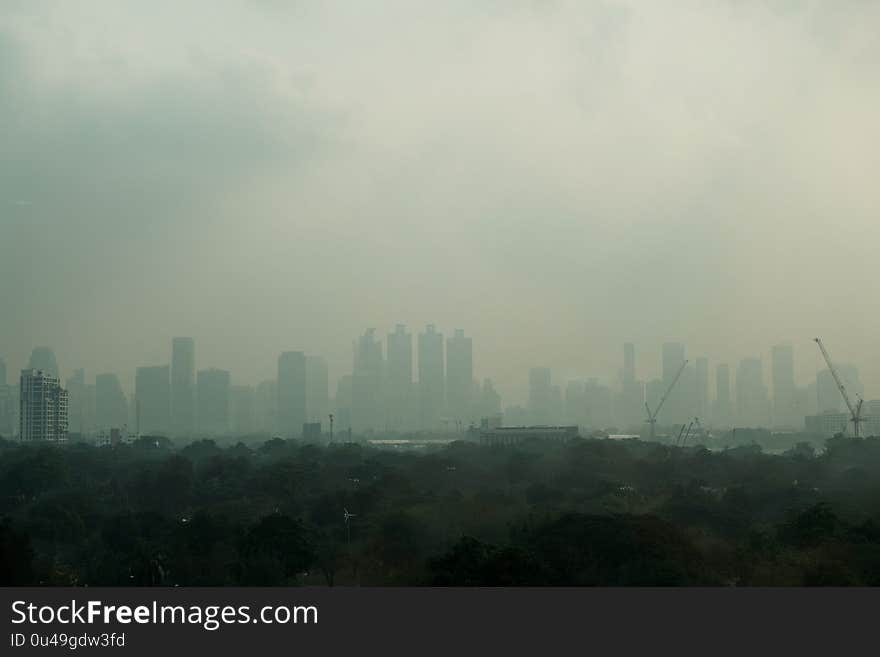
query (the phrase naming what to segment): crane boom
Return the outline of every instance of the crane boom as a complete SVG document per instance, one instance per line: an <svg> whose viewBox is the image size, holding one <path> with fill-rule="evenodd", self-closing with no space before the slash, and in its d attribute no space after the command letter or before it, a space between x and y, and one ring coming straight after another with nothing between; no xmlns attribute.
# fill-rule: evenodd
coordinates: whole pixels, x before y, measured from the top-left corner
<svg viewBox="0 0 880 657"><path fill-rule="evenodd" d="M856 411L848 396L844 385L839 377L836 369L832 363L829 355L820 338L817 337L813 339L817 343L830 371L838 389L840 392L851 414L855 415Z"/></svg>
<svg viewBox="0 0 880 657"><path fill-rule="evenodd" d="M836 369L832 363L831 359L820 338L817 337L813 339L819 347L824 359L840 393L851 415L851 420L854 424L854 436L859 438L860 434L861 412L863 400L859 399L857 404L854 408L845 387L840 378Z"/></svg>
<svg viewBox="0 0 880 657"><path fill-rule="evenodd" d="M682 364L675 376L661 398L653 414L655 418L661 409L664 403L668 397L671 391L679 379L688 362L686 359Z"/></svg>
<svg viewBox="0 0 880 657"><path fill-rule="evenodd" d="M661 398L655 410L652 413L651 409L646 400L645 401L645 408L648 417L646 421L649 425L650 429L650 440L654 441L656 437L656 427L657 415L662 407L672 389L680 377L688 362L686 359L682 364L672 381Z"/></svg>

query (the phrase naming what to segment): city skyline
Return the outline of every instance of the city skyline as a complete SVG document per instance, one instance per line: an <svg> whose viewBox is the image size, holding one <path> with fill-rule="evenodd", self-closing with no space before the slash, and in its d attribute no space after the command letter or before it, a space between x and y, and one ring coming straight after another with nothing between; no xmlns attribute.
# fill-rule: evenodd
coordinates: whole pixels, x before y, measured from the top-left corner
<svg viewBox="0 0 880 657"><path fill-rule="evenodd" d="M669 7L640 2L419 4L376 9L311 1L225 6L199 1L175 9L173 27L156 12L98 0L78 6L36 2L4 3L0 11L0 110L8 119L0 128L0 349L17 373L35 345L51 344L64 367L117 373L128 391L136 366L167 363L167 341L180 334L199 337L199 360L254 383L271 376L278 352L297 348L325 356L332 381L349 369L349 341L370 326L464 328L477 346L475 373L490 373L505 399L526 399L523 371L543 364L563 376L614 376L620 342L634 342L648 354L671 340L734 368L741 357L761 357L767 368L771 344L793 343L799 382L812 373L811 337L822 335L839 361L857 363L867 390L880 390L880 314L869 301L860 308L857 331L844 324L858 285L871 289L880 190L876 185L880 98L875 80L880 48L870 27L880 22L880 8L872 3L713 3ZM657 361L640 364L652 378Z"/></svg>
<svg viewBox="0 0 880 657"><path fill-rule="evenodd" d="M504 380L484 365L484 353L494 347L491 343L483 345L472 359L472 369L475 379L491 378L495 387L503 390L510 403L525 404L528 400L528 382L524 375L533 367L548 367L565 380L584 378L596 379L604 385L620 386L624 380L625 361L619 352L627 343L634 345L634 378L644 383L656 379L668 381L663 374L663 345L678 345L684 347L693 366L696 358L708 358L714 401L714 370L720 364L727 364L734 371L742 359L755 358L761 362L765 372L765 383L770 386L774 349L781 346L791 349L793 365L791 374L794 384L801 386L816 382L816 376L827 367L810 337L799 343L780 341L769 343L758 353L750 352L719 359L711 353L700 352L683 341L655 341L646 345L625 340L607 345L609 368L603 369L587 365L580 370L572 366L570 360L554 365L537 353L534 362L514 374L514 380ZM97 369L74 359L71 365L51 346L52 355L61 365L55 364L59 377L64 380L84 368L93 379L96 374L116 374L126 394L134 394L137 367L166 366L173 369L173 348L170 352L166 343L166 356L139 361L130 354L124 359L135 363L128 376L123 368ZM200 344L198 361L193 354L192 374L194 387L196 369L217 368L234 373L234 384L255 385L273 378L277 373L277 358L285 349L272 353L255 350L255 360L269 362L269 367L249 377L223 361L222 355L217 361L203 355L200 338L185 338ZM830 343L837 369L856 367L862 390L866 395L880 398L880 385L869 385L870 363L844 357L846 344L838 345ZM332 389L339 378L352 373L350 347L347 356L336 357L304 347L299 350L323 361L337 363L337 368L327 374ZM383 359L388 357L387 339L398 325L417 338L426 325L412 325L401 323L390 323L378 329L377 342L381 345ZM29 351L17 359L14 354L0 353L8 371L14 374L23 369L31 369L33 354ZM412 381L418 381L418 342L413 338L411 348ZM465 330L467 338L479 345L477 338L464 329L450 329L446 332L436 329L445 342L459 330ZM41 349L47 345L37 344L32 349ZM168 344L180 338L168 337ZM245 367L243 371L253 371L252 367ZM346 349L342 347L338 350L344 354Z"/></svg>
<svg viewBox="0 0 880 657"><path fill-rule="evenodd" d="M714 364L714 390L710 382L710 358L689 354L684 343L668 342L661 344L659 377L640 377L640 352L634 343L622 344L619 377L610 385L594 377L566 377L544 366L528 369L528 397L525 403L510 402L496 392L491 376L480 379L473 369L473 340L460 328L444 341L444 333L431 323L419 334L415 349L408 328L398 323L382 342L370 328L354 341L351 371L338 379L334 396L323 356L288 351L277 355L277 378L250 385L234 379L230 371L195 362L197 339L176 337L171 340L171 364L137 367L134 393L128 402L114 373L86 374L84 368L76 368L63 389L70 396L69 431L88 434L131 425L136 433L186 437L267 431L291 438L299 436L307 421L325 427L331 412L340 426L362 431L404 430L457 431L489 421L518 425L574 424L586 431L613 427L641 433L645 405L653 409L665 402L660 424L683 423L698 417L706 424L798 430L833 431L848 424L842 396L828 369L820 370L804 385L795 380L795 354L790 345L773 345L769 369L759 357L739 358L732 375L729 363ZM53 349L43 346L34 349L22 374L60 369ZM857 366L836 362L836 367L852 398L866 397ZM880 401L867 398L868 426L875 430ZM181 381L188 387L183 397L192 414L186 423L180 423ZM0 383L3 398L11 402L13 387ZM11 423L7 407L0 418L4 427Z"/></svg>

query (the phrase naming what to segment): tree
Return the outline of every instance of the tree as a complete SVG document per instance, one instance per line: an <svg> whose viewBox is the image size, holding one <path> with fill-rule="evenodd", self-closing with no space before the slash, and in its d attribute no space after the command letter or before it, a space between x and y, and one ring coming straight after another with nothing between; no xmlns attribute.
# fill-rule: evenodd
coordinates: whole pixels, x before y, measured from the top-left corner
<svg viewBox="0 0 880 657"><path fill-rule="evenodd" d="M248 530L242 541L241 553L245 561L243 575L245 584L283 584L307 571L313 562L315 557L313 548L307 537L306 531L300 522L282 514L273 514L263 518Z"/></svg>

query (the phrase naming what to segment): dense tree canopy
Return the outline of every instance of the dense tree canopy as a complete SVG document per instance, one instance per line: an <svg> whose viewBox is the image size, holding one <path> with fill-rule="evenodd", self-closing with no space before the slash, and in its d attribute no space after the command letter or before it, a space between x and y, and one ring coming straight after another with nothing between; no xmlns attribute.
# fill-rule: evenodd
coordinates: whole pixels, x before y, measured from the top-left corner
<svg viewBox="0 0 880 657"><path fill-rule="evenodd" d="M100 448L74 444L65 447L27 446L0 441L0 584L89 585L376 585L880 585L880 439L834 438L821 451L804 442L779 455L765 454L754 444L717 451L628 440L581 439L566 443L527 443L512 447L488 447L462 441L422 452L379 450L356 444L318 446L279 440L223 447L205 439L183 446L147 437L134 444Z"/></svg>

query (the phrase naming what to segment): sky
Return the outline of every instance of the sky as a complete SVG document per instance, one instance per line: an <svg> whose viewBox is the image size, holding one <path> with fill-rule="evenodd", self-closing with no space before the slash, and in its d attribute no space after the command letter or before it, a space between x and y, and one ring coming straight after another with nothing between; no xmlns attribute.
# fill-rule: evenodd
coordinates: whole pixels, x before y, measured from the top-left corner
<svg viewBox="0 0 880 657"><path fill-rule="evenodd" d="M711 364L761 356L768 385L771 344L794 344L797 380L808 382L822 363L812 338L820 335L836 361L857 363L868 396L880 397L880 307L876 297L880 152L880 3L865 1L670 0L666 2L531 0L364 1L296 0L154 2L2 0L0 17L0 355L16 373L36 345L54 346L63 376L82 366L88 375L114 370L130 390L136 366L169 363L172 336L195 336L198 366L230 369L234 383L255 383L274 376L278 352L297 349L327 357L333 380L351 369L351 341L370 326L385 334L401 321L415 333L431 322L448 336L458 327L474 338L475 375L494 378L507 403L524 400L528 367L552 366L556 382L587 375L614 383L622 363L622 342L635 341L639 376L657 376L662 342L684 341L688 357L708 356Z"/></svg>

